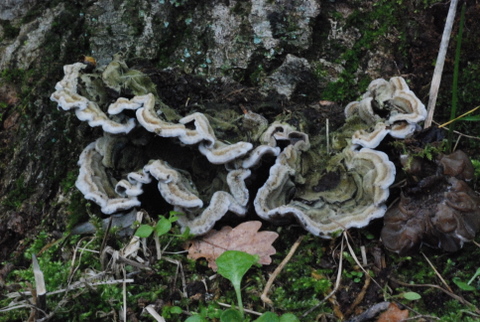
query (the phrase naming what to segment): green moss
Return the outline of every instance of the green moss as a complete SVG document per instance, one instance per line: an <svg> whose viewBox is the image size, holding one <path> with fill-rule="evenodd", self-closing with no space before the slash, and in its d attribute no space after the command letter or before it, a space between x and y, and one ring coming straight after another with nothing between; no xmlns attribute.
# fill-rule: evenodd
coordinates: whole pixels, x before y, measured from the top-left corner
<svg viewBox="0 0 480 322"><path fill-rule="evenodd" d="M0 25L3 29L3 37L6 39L14 39L19 34L20 30L20 28L12 25L10 21L8 20L1 20L0 18Z"/></svg>
<svg viewBox="0 0 480 322"><path fill-rule="evenodd" d="M83 195L78 191L74 191L74 193L70 196L68 205L67 210L67 230L70 230L78 224L89 220L87 202Z"/></svg>
<svg viewBox="0 0 480 322"><path fill-rule="evenodd" d="M141 2L137 0L127 0L124 7L125 9L123 13L123 20L132 28L134 36L139 36L143 33L144 29L144 18L145 12L140 9Z"/></svg>
<svg viewBox="0 0 480 322"><path fill-rule="evenodd" d="M3 69L0 75L0 81L2 82L14 84L23 84L25 81L26 77L29 73L24 69Z"/></svg>
<svg viewBox="0 0 480 322"><path fill-rule="evenodd" d="M474 308L470 309L461 304L457 301L453 300L449 300L451 301L446 302L444 308L446 313L440 316L440 321L445 322L455 322L459 321L466 322L474 322L478 321L478 314L474 313Z"/></svg>
<svg viewBox="0 0 480 322"><path fill-rule="evenodd" d="M255 70L251 73L249 75L249 79L251 84L254 85L254 86L259 84L262 80L266 78L267 74L262 64L259 64Z"/></svg>
<svg viewBox="0 0 480 322"><path fill-rule="evenodd" d="M403 61L407 62L408 48L404 19L408 12L408 8L399 1L380 0L375 2L369 11L361 10L357 10L348 17L346 21L345 29L354 28L360 31L361 35L352 48L335 47L333 51L339 52L338 58L336 62L344 66L344 70L339 76L338 81L328 84L323 93L322 97L325 99L340 102L347 102L357 99L361 92L365 90L372 79L367 75L356 73L360 69L365 69L365 64L368 62L364 60L368 52L373 52L378 51L378 46L385 41L386 35L397 35L395 56ZM324 74L321 68L316 71L317 77L321 78Z"/></svg>
<svg viewBox="0 0 480 322"><path fill-rule="evenodd" d="M26 185L24 176L22 174L14 183L12 188L8 192L6 196L2 201L2 205L9 207L13 209L19 209L24 201L26 200L33 191L33 189L27 185Z"/></svg>
<svg viewBox="0 0 480 322"><path fill-rule="evenodd" d="M318 268L320 260L322 256L322 250L315 241L315 237L308 235L302 242L302 247L295 254L282 272L282 278L277 288L272 289L273 293L270 297L278 309L289 312L304 312L319 303L321 299L325 297L331 289L332 283L328 276L334 272L330 269L324 269ZM318 313L313 313L307 317L313 319ZM323 309L328 311L328 304Z"/></svg>
<svg viewBox="0 0 480 322"><path fill-rule="evenodd" d="M65 249L67 253L77 245L81 247L99 247L97 242L87 244L87 240L80 242L80 236L76 236L63 241L62 239L54 240L47 232L43 231L33 238L31 243L24 254L25 260L31 263L32 258L32 254L35 254L38 260L40 268L43 272L46 288L49 292L62 289L66 287L68 282L68 278L71 274L71 266L65 264ZM13 271L8 275L7 284L13 284L22 287L23 291L31 289L31 285L35 285L35 279L31 266L24 269L17 269ZM98 256L88 252L84 252L81 257L77 271L72 276L75 280L79 278L85 268L100 269L99 261L94 257ZM70 302L72 305L65 308L61 308L56 316L61 320L63 313L68 313L68 316L73 317L77 316L85 311L86 306L79 304L82 299L80 295L78 301ZM30 313L30 308L25 308L2 313L1 321L12 321L16 319L27 320ZM55 308L60 300L64 297L66 293L60 293L47 297L47 306L50 308ZM10 304L11 298L0 300L0 307L4 307ZM92 312L96 312L95 307L101 302L91 302ZM70 292L77 295L84 293L81 288ZM91 296L88 292L83 295L85 304ZM75 319L66 318L73 322ZM73 311L73 315L70 315L71 310Z"/></svg>
<svg viewBox="0 0 480 322"><path fill-rule="evenodd" d="M60 181L60 185L62 189L63 192L66 193L75 185L75 182L78 176L78 169L75 170L67 172L66 176Z"/></svg>

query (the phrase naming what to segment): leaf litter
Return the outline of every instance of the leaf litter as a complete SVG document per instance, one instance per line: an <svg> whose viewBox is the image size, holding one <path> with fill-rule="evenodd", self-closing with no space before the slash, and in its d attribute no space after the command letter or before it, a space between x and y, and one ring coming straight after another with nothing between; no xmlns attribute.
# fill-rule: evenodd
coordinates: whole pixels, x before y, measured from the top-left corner
<svg viewBox="0 0 480 322"><path fill-rule="evenodd" d="M275 232L269 231L259 231L262 224L260 221L248 221L238 225L234 228L226 226L219 230L212 229L210 232L200 238L193 240L188 249L188 258L196 260L204 258L208 261L208 265L212 270L217 271L216 259L227 250L233 250L242 251L254 255L258 255L259 259L258 264L267 265L271 264L272 260L270 256L275 254L276 250L272 245L279 235Z"/></svg>

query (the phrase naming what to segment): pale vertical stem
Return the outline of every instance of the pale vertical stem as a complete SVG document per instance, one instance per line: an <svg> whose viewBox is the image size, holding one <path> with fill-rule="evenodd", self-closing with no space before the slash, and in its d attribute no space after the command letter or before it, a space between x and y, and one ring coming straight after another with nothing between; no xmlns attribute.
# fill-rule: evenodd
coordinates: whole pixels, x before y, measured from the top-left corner
<svg viewBox="0 0 480 322"><path fill-rule="evenodd" d="M424 126L425 129L431 126L437 98L443 70L445 59L446 54L454 20L457 6L459 0L452 0L450 4L449 10L446 21L438 54L430 89L429 95L429 99L427 109L428 111Z"/></svg>
<svg viewBox="0 0 480 322"><path fill-rule="evenodd" d="M327 117L326 122L326 146L327 154L331 153L330 152L329 135L329 120Z"/></svg>

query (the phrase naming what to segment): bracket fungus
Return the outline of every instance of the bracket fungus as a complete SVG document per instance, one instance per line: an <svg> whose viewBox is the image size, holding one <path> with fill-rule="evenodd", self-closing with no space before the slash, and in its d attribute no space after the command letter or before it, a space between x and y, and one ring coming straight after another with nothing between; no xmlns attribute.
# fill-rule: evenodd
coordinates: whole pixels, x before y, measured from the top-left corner
<svg viewBox="0 0 480 322"><path fill-rule="evenodd" d="M414 165L409 167L410 174L418 178L406 187L403 192L400 201L386 213L381 237L386 248L403 255L418 249L423 244L451 252L456 251L463 247L464 242L473 240L476 234L480 229L480 199L464 180L473 179L473 167L467 155L461 151L457 151L449 155L441 155L433 164L418 158L412 161ZM434 170L432 175L432 169L426 169L433 166Z"/></svg>
<svg viewBox="0 0 480 322"><path fill-rule="evenodd" d="M384 152L374 150L388 132L395 137L404 137L416 128L416 123L425 118L425 107L408 88L403 78L393 78L388 82L382 79L372 82L362 101L349 104L345 110L346 117L361 119L362 131L345 131L346 143L333 153L325 150L325 141L318 135L309 136L308 127L301 124L311 122L308 115L302 120L287 121L294 114L269 120L263 116L244 109L244 115L235 115L234 119L244 131L235 130L219 131L215 124L233 125L228 119L215 122L217 115L209 115L199 105L189 114L181 115L161 101L151 80L141 72L129 69L119 55L108 66L89 69L82 63L64 66L65 75L50 98L65 110L74 110L78 118L93 127L101 126L104 135L86 147L79 159L80 172L76 185L86 198L98 204L104 214L118 214L139 206L146 207L145 202L158 203L160 198L148 198L145 192L155 184L155 193L161 196L161 202L186 215L179 217L178 222L184 229L188 227L193 235L206 234L227 212L242 216L254 211L262 218L278 224L294 218L311 233L326 238L344 229L366 226L371 220L384 216L390 186L395 178L395 167ZM223 137L226 132L233 133L231 137ZM287 123L299 125L300 130Z"/></svg>
<svg viewBox="0 0 480 322"><path fill-rule="evenodd" d="M285 217L295 217L304 228L315 235L327 238L336 232L353 227L360 228L366 226L373 219L382 217L386 210L385 203L389 195L389 187L395 179L395 168L385 153L365 148L355 152L347 148L339 154L332 160L335 165L332 171L323 176L314 186L302 185L296 185L304 188L296 189L292 179L297 172L298 160L298 152L293 145L281 153L275 164L270 170L270 177L258 192L254 203L257 214L262 218L272 221L278 221Z"/></svg>
<svg viewBox="0 0 480 322"><path fill-rule="evenodd" d="M419 122L423 121L426 117L426 110L424 105L409 88L404 79L400 77L392 77L388 82L383 79L378 79L371 82L366 93L363 95L362 100L349 103L345 109L345 114L348 121L357 118L364 124L362 129L358 129L353 133L352 140L352 144L375 149L388 134L395 138L403 139L412 134L417 128Z"/></svg>

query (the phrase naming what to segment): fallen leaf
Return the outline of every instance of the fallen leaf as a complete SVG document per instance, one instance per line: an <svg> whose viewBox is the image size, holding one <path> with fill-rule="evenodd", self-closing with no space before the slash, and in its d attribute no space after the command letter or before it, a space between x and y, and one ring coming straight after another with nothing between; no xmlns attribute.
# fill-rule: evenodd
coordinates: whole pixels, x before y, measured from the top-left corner
<svg viewBox="0 0 480 322"><path fill-rule="evenodd" d="M253 255L257 254L260 258L258 262L263 265L271 264L272 259L269 257L277 252L272 244L278 236L277 233L269 231L258 231L262 225L260 221L248 221L241 224L234 228L227 226L218 231L212 230L201 238L193 240L188 250L188 258L196 260L203 257L208 261L208 266L216 272L217 268L215 261L221 254L228 250L233 250L242 251Z"/></svg>
<svg viewBox="0 0 480 322"><path fill-rule="evenodd" d="M399 322L404 320L408 318L409 313L408 310L403 310L399 309L397 305L394 303L390 303L389 308L378 317L377 322Z"/></svg>

